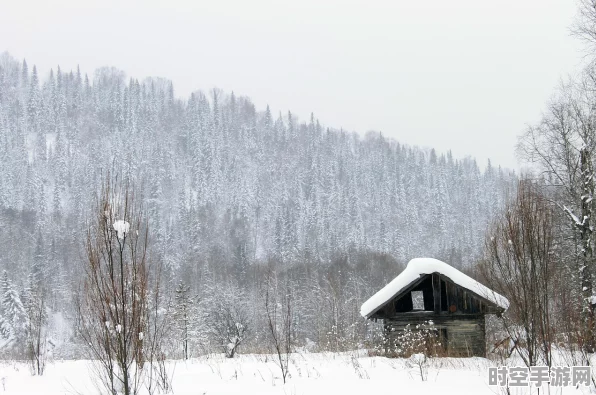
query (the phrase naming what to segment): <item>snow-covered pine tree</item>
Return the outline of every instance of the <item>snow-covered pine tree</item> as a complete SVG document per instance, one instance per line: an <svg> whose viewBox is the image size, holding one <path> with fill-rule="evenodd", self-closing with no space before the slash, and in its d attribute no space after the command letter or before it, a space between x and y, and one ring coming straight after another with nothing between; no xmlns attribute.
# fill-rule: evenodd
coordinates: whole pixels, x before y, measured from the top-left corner
<svg viewBox="0 0 596 395"><path fill-rule="evenodd" d="M3 329L8 329L10 339L14 341L21 341L27 324L26 313L23 304L19 295L9 278L6 270L4 270L0 282L0 289L2 293L2 297L1 301L3 321L6 324Z"/></svg>

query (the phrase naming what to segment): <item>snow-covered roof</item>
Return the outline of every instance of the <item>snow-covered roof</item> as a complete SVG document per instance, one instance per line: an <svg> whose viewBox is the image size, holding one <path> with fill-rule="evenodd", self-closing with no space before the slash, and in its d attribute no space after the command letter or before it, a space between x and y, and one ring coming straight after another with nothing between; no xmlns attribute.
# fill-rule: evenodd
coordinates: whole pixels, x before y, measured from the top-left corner
<svg viewBox="0 0 596 395"><path fill-rule="evenodd" d="M407 265L406 269L387 285L366 301L361 307L360 312L363 317L367 318L400 293L405 288L425 274L439 273L447 277L456 284L469 290L497 305L505 310L509 307L509 301L503 296L491 290L485 286L451 266L439 260L431 258L417 258L410 261Z"/></svg>

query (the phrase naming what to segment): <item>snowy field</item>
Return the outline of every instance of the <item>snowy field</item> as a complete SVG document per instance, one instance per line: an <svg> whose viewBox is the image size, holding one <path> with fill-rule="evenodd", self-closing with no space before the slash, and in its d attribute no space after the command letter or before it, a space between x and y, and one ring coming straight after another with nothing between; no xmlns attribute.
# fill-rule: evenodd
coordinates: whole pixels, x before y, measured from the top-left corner
<svg viewBox="0 0 596 395"><path fill-rule="evenodd" d="M419 371L408 360L366 356L362 354L346 353L340 354L322 353L310 354L292 354L291 376L284 386L279 369L270 355L241 355L234 359L227 359L219 354L186 361L171 361L168 366L173 372L173 394L213 395L218 394L274 394L293 395L389 393L400 394L505 394L503 389L488 386L487 368L492 365L488 360L480 358L467 358L463 359L439 358L433 361L434 367L430 368L427 381L421 381ZM50 395L99 394L91 377L90 363L86 361L56 361L49 364L45 374L40 377L32 377L26 364L3 361L0 368L0 394L46 394ZM588 388L567 388L559 389L551 388L550 394L589 394ZM511 394L538 394L536 389L527 387L516 391Z"/></svg>

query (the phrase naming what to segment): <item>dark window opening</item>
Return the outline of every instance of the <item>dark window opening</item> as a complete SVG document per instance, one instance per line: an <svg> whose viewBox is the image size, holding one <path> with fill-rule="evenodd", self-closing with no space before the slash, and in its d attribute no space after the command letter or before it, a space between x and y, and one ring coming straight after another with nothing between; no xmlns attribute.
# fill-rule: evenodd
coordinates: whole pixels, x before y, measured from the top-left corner
<svg viewBox="0 0 596 395"><path fill-rule="evenodd" d="M410 296L410 294L406 294L406 295L397 300L395 304L395 311L398 312L407 312L412 311L413 308L412 299Z"/></svg>
<svg viewBox="0 0 596 395"><path fill-rule="evenodd" d="M415 290L422 290L424 298L424 311L434 311L434 300L433 296L432 277L429 275Z"/></svg>

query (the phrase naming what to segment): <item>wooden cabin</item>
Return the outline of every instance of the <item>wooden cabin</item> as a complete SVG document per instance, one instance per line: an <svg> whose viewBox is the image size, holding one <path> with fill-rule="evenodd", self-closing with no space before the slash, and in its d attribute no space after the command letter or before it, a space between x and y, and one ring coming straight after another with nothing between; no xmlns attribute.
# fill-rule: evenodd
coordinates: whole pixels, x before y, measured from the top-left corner
<svg viewBox="0 0 596 395"><path fill-rule="evenodd" d="M412 329L417 325L432 320L440 335L446 356L486 356L485 323L485 314L502 314L509 306L507 299L442 261L430 258L418 258L409 262L405 270L401 274L362 305L361 313L366 319L383 320L385 333L389 339L398 336L409 323Z"/></svg>

